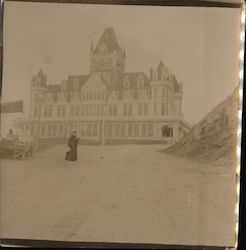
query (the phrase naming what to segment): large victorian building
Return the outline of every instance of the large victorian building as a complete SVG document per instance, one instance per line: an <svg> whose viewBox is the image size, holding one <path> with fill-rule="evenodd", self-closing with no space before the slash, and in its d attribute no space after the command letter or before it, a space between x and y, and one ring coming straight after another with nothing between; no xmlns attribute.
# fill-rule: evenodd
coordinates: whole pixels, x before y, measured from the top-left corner
<svg viewBox="0 0 246 250"><path fill-rule="evenodd" d="M59 85L53 85L47 84L47 77L41 70L33 77L31 88L30 111L29 118L18 122L22 137L47 138L66 138L70 135L71 131L76 130L78 135L82 141L92 141L100 143L109 143L129 141L134 142L152 142L173 143L186 135L190 131L190 126L184 121L182 111L182 104L183 86L161 61L155 69L150 69L150 73L148 76L143 72L125 72L125 66L126 54L124 49L119 46L115 33L113 28L106 28L103 33L96 47L91 46L90 53L89 75L71 75Z"/></svg>

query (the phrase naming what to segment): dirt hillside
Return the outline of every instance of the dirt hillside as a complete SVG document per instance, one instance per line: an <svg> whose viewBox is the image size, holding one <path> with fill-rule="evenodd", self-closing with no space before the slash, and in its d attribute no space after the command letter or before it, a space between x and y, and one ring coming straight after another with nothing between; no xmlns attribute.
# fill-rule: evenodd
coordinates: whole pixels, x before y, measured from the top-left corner
<svg viewBox="0 0 246 250"><path fill-rule="evenodd" d="M232 94L214 108L199 122L195 125L187 136L164 151L169 153L188 158L201 161L218 161L231 160L235 157L236 149L237 118L238 102L238 88L236 88Z"/></svg>

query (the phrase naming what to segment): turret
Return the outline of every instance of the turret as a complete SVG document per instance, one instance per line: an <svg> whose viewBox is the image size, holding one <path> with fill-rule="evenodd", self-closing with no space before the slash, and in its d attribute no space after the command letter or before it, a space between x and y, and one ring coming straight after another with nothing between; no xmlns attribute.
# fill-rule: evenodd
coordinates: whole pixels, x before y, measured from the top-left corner
<svg viewBox="0 0 246 250"><path fill-rule="evenodd" d="M108 86L112 86L120 74L124 73L125 67L125 50L120 47L118 43L116 35L113 28L111 27L105 29L101 37L100 38L98 43L94 49L91 43L90 56L90 73L96 73L100 75L108 85Z"/></svg>
<svg viewBox="0 0 246 250"><path fill-rule="evenodd" d="M41 68L37 74L33 76L32 80L31 91L30 112L30 114L28 114L32 117L37 117L38 110L41 104L43 103L45 95L47 84L47 77L43 72Z"/></svg>
<svg viewBox="0 0 246 250"><path fill-rule="evenodd" d="M161 60L156 69L150 71L152 99L154 103L154 107L153 114L159 116L181 116L182 112L181 110L182 94L180 90L183 86L177 82L176 78L164 64Z"/></svg>

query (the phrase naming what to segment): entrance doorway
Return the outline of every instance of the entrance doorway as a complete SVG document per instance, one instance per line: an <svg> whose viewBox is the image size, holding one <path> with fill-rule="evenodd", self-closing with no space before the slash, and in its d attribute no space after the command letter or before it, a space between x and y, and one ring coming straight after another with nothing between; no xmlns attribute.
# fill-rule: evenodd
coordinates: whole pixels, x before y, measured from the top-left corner
<svg viewBox="0 0 246 250"><path fill-rule="evenodd" d="M173 128L166 125L162 127L162 137L173 137Z"/></svg>

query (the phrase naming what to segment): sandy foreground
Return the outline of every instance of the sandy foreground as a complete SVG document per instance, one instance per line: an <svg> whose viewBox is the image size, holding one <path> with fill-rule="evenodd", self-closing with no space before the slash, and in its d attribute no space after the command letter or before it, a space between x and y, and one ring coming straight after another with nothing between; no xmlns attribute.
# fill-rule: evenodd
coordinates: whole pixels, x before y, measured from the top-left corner
<svg viewBox="0 0 246 250"><path fill-rule="evenodd" d="M32 158L25 160L15 160L1 159L1 238L20 238L54 240L108 242L149 243L232 246L234 241L235 175L233 167L228 166L218 166L206 165L168 155L160 152L164 145L127 145L105 146L79 146L78 154L79 158L77 162L68 162L64 160L66 148L65 144L57 146L36 154Z"/></svg>

